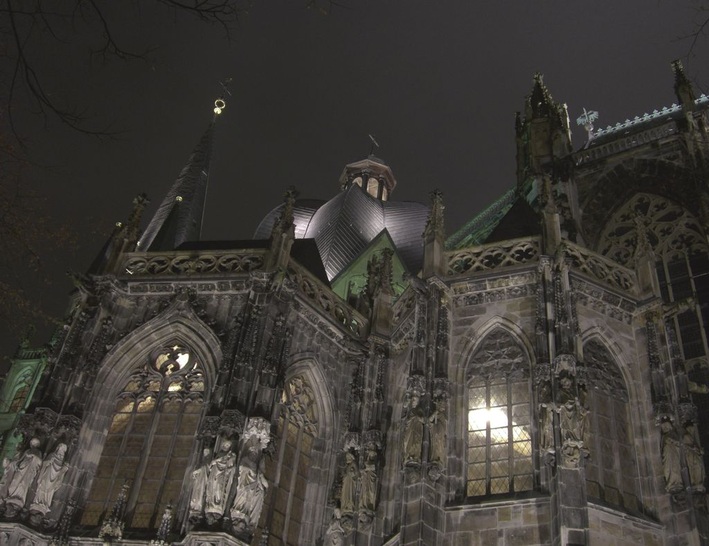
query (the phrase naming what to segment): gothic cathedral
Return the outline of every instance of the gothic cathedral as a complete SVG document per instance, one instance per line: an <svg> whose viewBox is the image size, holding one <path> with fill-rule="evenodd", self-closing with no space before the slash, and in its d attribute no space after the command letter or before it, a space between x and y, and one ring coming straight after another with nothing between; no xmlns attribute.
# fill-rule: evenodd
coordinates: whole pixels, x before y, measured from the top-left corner
<svg viewBox="0 0 709 546"><path fill-rule="evenodd" d="M679 62L673 63L677 103L604 129L593 129L594 111L582 116L589 137L581 147L573 148L566 107L554 100L539 74L516 122L517 176L515 186L448 239L444 233L443 195L434 191L428 204L394 200L396 180L391 167L374 155L345 166L337 195L326 201L302 199L291 189L257 227L252 240L211 242L200 238L212 146L213 121L152 218L141 227L146 198L139 195L126 222L118 225L85 276L77 277L65 323L43 349L21 344L0 392L3 469L0 484L0 546L104 544L209 546L618 545L672 546L709 544L709 524L705 472L709 439L709 96L697 97Z"/></svg>

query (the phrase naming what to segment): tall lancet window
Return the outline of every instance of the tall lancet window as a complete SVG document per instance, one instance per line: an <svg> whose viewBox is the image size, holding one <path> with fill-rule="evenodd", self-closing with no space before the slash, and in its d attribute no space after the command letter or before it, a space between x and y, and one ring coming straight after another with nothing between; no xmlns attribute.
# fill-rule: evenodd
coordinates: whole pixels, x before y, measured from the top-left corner
<svg viewBox="0 0 709 546"><path fill-rule="evenodd" d="M502 329L497 329L485 337L474 354L468 367L467 480L467 497L507 494L530 490L534 487L530 407L531 396L530 383L530 364L525 352L511 334Z"/></svg>
<svg viewBox="0 0 709 546"><path fill-rule="evenodd" d="M269 530L268 545L295 544L302 544L301 533L301 522L310 519L305 509L306 492L312 460L314 442L318 435L319 427L317 406L314 392L306 377L302 375L296 375L287 381L281 396L276 439L274 445L275 453L266 459L266 476L270 485L261 519L260 528ZM263 536L261 529L256 535Z"/></svg>
<svg viewBox="0 0 709 546"><path fill-rule="evenodd" d="M590 456L585 463L588 496L634 512L639 510L637 495L638 485L638 473L628 413L628 393L622 376L613 358L607 348L597 339L592 339L584 344L584 365L578 370L585 376L586 382L588 406L594 410L590 414Z"/></svg>
<svg viewBox="0 0 709 546"><path fill-rule="evenodd" d="M199 364L189 350L177 344L156 351L151 355L149 363L133 374L117 397L114 413L82 519L82 524L92 526L99 524L103 513L109 511L125 482L130 484L126 514L131 518L126 522L128 528L143 529L157 528L167 503L176 503L179 499L204 400L204 377Z"/></svg>

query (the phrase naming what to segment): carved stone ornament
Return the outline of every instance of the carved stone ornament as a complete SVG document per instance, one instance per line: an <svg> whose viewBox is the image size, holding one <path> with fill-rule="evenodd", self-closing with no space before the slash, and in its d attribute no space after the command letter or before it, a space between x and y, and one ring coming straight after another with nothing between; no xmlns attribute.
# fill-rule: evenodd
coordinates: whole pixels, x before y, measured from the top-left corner
<svg viewBox="0 0 709 546"><path fill-rule="evenodd" d="M426 418L424 409L421 400L421 396L416 389L406 393L406 397L404 401L404 420L402 430L402 449L404 457L403 462L405 466L420 464L422 455L422 445L424 434L424 427Z"/></svg>
<svg viewBox="0 0 709 546"><path fill-rule="evenodd" d="M250 417L247 422L244 431L243 436L244 444L255 437L258 441L264 450L267 447L270 441L270 432L271 424L267 419L260 417Z"/></svg>
<svg viewBox="0 0 709 546"><path fill-rule="evenodd" d="M299 375L290 379L287 383L283 392L281 401L283 405L289 412L291 416L309 432L314 435L317 431L317 409L313 390L306 379L303 376Z"/></svg>
<svg viewBox="0 0 709 546"><path fill-rule="evenodd" d="M55 496L62 484L69 467L65 460L67 449L67 445L63 443L59 443L53 452L43 462L38 475L36 484L34 497L29 508L30 514L34 524L38 524L41 518L51 510L53 501Z"/></svg>
<svg viewBox="0 0 709 546"><path fill-rule="evenodd" d="M33 414L26 414L21 417L17 429L25 438L31 438L35 436L41 437L45 437L53 430L57 423L59 417L57 413L48 408L37 408Z"/></svg>
<svg viewBox="0 0 709 546"><path fill-rule="evenodd" d="M573 355L567 354L561 354L554 358L553 363L553 367L555 376L559 377L562 372L566 372L572 376L576 376L577 371L576 364L576 359Z"/></svg>
<svg viewBox="0 0 709 546"><path fill-rule="evenodd" d="M5 517L10 518L17 516L27 502L30 488L33 484L42 465L42 455L39 449L40 440L32 437L27 448L17 454L15 458L7 464L0 486L0 508L3 508Z"/></svg>
<svg viewBox="0 0 709 546"><path fill-rule="evenodd" d="M238 409L227 409L223 411L219 420L219 433L226 437L231 437L240 434L244 428L245 417Z"/></svg>
<svg viewBox="0 0 709 546"><path fill-rule="evenodd" d="M664 419L660 421L661 443L661 452L666 491L673 495L681 492L684 488L682 479L680 441L674 425L670 419Z"/></svg>
<svg viewBox="0 0 709 546"><path fill-rule="evenodd" d="M379 475L378 477L377 463L379 458L378 451L369 447L364 454L363 465L360 478L361 483L359 508L360 522L366 526L372 523L378 500Z"/></svg>
<svg viewBox="0 0 709 546"><path fill-rule="evenodd" d="M326 531L322 546L344 546L345 542L345 536L347 533L343 525L341 511L335 507L331 521Z"/></svg>
<svg viewBox="0 0 709 546"><path fill-rule="evenodd" d="M356 511L357 503L357 492L359 481L359 468L354 450L345 451L344 466L342 473L342 483L340 495L340 508L343 514L351 514Z"/></svg>
<svg viewBox="0 0 709 546"><path fill-rule="evenodd" d="M344 447L343 448L344 451L352 451L350 450L358 451L360 448L360 434L356 432L346 432L343 443Z"/></svg>
<svg viewBox="0 0 709 546"><path fill-rule="evenodd" d="M209 525L213 525L219 521L223 516L227 509L227 500L235 473L236 457L232 450L232 444L231 440L226 439L221 442L218 455L209 464L207 470L207 483L205 488L204 509L206 520Z"/></svg>
<svg viewBox="0 0 709 546"><path fill-rule="evenodd" d="M490 378L504 376L514 380L528 377L529 371L529 362L520 345L509 332L501 328L497 328L485 337L476 350L468 367L468 380L477 380L488 381Z"/></svg>
<svg viewBox="0 0 709 546"><path fill-rule="evenodd" d="M206 416L203 420L197 436L199 438L213 438L217 436L219 432L219 428L221 420L219 416Z"/></svg>
<svg viewBox="0 0 709 546"><path fill-rule="evenodd" d="M263 506L268 483L265 477L265 464L263 453L270 440L270 424L267 420L260 418L252 418L248 421L244 437L244 444L239 463L237 488L235 499L230 511L231 522L234 532L238 535L251 535L258 523Z"/></svg>
<svg viewBox="0 0 709 546"><path fill-rule="evenodd" d="M188 516L191 524L197 524L201 522L204 517L205 497L209 473L209 469L212 458L212 450L208 448L203 449L201 464L192 473L190 483L189 512Z"/></svg>
<svg viewBox="0 0 709 546"><path fill-rule="evenodd" d="M431 412L428 418L428 423L430 440L429 455L429 465L428 474L430 479L437 481L441 476L446 464L447 456L447 436L448 414L448 383L447 379L439 378L434 381L433 403Z"/></svg>

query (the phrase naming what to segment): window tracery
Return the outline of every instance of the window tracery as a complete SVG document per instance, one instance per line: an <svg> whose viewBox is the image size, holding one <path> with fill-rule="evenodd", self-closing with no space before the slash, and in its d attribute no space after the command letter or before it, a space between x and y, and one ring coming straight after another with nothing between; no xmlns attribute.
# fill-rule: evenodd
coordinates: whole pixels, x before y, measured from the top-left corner
<svg viewBox="0 0 709 546"><path fill-rule="evenodd" d="M530 490L534 487L533 475L532 440L530 408L531 396L528 358L511 334L499 328L487 336L473 355L468 371L467 482L467 497L500 494L506 494Z"/></svg>
<svg viewBox="0 0 709 546"><path fill-rule="evenodd" d="M262 527L257 533L257 540L262 540L262 544L296 544L301 543L300 535L302 518L305 508L305 496L314 454L314 443L320 431L319 418L315 393L307 377L300 373L286 381L280 400L280 413L277 424L276 438L273 444L276 453L266 459L266 479L271 486L268 490L261 519ZM268 527L268 538L266 543L262 537Z"/></svg>
<svg viewBox="0 0 709 546"><path fill-rule="evenodd" d="M591 339L584 344L584 365L578 367L587 384L588 405L595 410L589 413L591 430L588 438L591 457L585 462L588 495L613 505L623 507L632 512L637 512L639 508L637 496L637 469L628 413L628 394L625 382L612 356L604 344L598 339Z"/></svg>
<svg viewBox="0 0 709 546"><path fill-rule="evenodd" d="M155 528L167 506L179 498L189 458L192 453L195 433L201 416L204 400L204 375L193 354L177 343L152 352L148 363L133 373L117 397L112 419L82 519L84 525L98 525L100 517L117 497L124 483L131 483L127 502L127 513L132 515L127 527L142 529Z"/></svg>

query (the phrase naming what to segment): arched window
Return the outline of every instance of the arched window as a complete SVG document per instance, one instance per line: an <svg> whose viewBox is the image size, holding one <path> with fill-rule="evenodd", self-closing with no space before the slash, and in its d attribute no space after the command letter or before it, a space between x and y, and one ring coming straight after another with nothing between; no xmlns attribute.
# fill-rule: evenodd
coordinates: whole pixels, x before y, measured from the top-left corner
<svg viewBox="0 0 709 546"><path fill-rule="evenodd" d="M30 387L29 378L20 384L14 394L9 406L8 411L10 413L16 413L23 409L27 402L27 398L29 394Z"/></svg>
<svg viewBox="0 0 709 546"><path fill-rule="evenodd" d="M268 545L301 544L301 522L309 518L304 513L306 492L312 465L313 446L319 430L318 415L315 395L305 375L296 375L287 381L281 396L274 455L266 458L266 478L270 485L255 543L263 536L264 529L268 529Z"/></svg>
<svg viewBox="0 0 709 546"><path fill-rule="evenodd" d="M605 345L597 339L591 339L584 344L584 365L579 367L579 371L585 377L590 420L590 456L585 463L588 496L634 512L640 511L637 496L637 468L628 413L628 395L625 383L613 358Z"/></svg>
<svg viewBox="0 0 709 546"><path fill-rule="evenodd" d="M497 329L486 337L475 352L468 368L467 479L467 497L507 494L530 490L534 487L530 411L531 391L529 371L530 363L525 353L511 334L502 329Z"/></svg>
<svg viewBox="0 0 709 546"><path fill-rule="evenodd" d="M378 198L379 194L379 188L380 182L375 178L369 178L367 185L367 191L373 198Z"/></svg>
<svg viewBox="0 0 709 546"><path fill-rule="evenodd" d="M145 529L157 527L167 504L176 502L180 496L189 458L193 450L194 437L202 411L204 400L204 377L200 365L189 350L178 344L152 352L149 363L133 374L117 397L114 413L82 519L82 525L97 526L103 512L110 509L124 483L130 484L126 513L132 516L127 523L128 528Z"/></svg>

